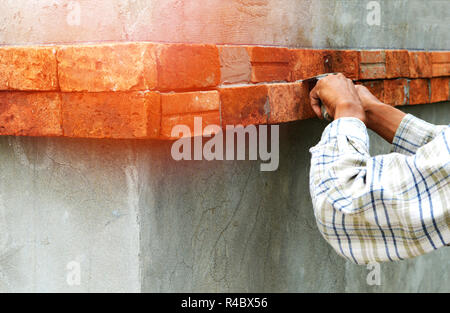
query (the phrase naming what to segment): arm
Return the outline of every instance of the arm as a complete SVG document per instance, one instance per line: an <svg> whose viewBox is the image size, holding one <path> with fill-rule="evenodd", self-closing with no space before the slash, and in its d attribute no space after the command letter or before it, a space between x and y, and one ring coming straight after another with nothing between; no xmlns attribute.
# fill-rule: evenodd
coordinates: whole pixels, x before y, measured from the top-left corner
<svg viewBox="0 0 450 313"><path fill-rule="evenodd" d="M326 128L319 144L311 150L312 156L310 178L310 187L316 219L321 233L337 252L351 261L359 264L399 260L423 254L448 244L450 240L450 223L449 214L450 188L449 179L450 167L449 128L445 129L415 151L415 155L392 153L388 155L373 157L369 156L369 141L365 122L394 143L397 137L404 138L404 134L395 134L405 129L409 129L407 125L412 117L386 107L367 113L365 108L361 114L361 101L355 98L352 93L336 81L344 79L338 76L323 79L311 93L311 102L317 114L317 97L337 119ZM373 124L378 113L383 120L379 125Z"/></svg>
<svg viewBox="0 0 450 313"><path fill-rule="evenodd" d="M364 108L366 115L366 123L367 127L375 132L389 142L393 144L393 152L398 152L403 154L412 155L421 147L435 138L438 134L442 132L445 126L435 126L408 114L408 115L392 106L385 104L380 101L364 86L359 85L355 86Z"/></svg>
<svg viewBox="0 0 450 313"><path fill-rule="evenodd" d="M357 264L401 260L427 253L450 243L450 186L449 182L450 164L450 132L448 128L428 144L418 149L416 154L409 156L396 153L374 157L370 156L368 150L369 143L366 127L360 120L353 118L341 118L330 124L326 129L319 144L311 150L312 156L310 178L310 188L317 224L322 235L340 255Z"/></svg>
<svg viewBox="0 0 450 313"><path fill-rule="evenodd" d="M397 130L402 121L406 114L399 110L391 106L381 103L379 104L372 105L367 108L365 108L367 117L367 127L375 132L383 138L390 143L392 143L394 139Z"/></svg>

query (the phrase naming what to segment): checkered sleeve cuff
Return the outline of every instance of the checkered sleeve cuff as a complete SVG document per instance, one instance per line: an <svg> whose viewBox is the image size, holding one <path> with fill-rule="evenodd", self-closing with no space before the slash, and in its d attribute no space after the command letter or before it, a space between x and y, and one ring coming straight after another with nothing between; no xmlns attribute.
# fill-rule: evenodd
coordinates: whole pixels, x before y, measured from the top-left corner
<svg viewBox="0 0 450 313"><path fill-rule="evenodd" d="M359 143L362 147L363 145L368 152L369 146L369 140L366 126L362 121L356 118L346 117L335 120L331 123L325 130L322 136L322 142L327 142L340 136L344 136L353 141Z"/></svg>
<svg viewBox="0 0 450 313"><path fill-rule="evenodd" d="M434 125L420 119L408 113L404 118L400 124L399 128L398 128L392 143L392 151L395 152L408 155L413 155L421 147L432 140L436 136L437 132L437 126Z"/></svg>

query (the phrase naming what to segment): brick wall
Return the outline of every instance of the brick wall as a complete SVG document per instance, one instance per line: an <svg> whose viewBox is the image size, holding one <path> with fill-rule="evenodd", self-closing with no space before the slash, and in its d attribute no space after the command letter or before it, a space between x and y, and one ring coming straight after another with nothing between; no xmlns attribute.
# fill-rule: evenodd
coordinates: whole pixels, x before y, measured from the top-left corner
<svg viewBox="0 0 450 313"><path fill-rule="evenodd" d="M300 80L326 72L341 72L356 82L367 86L381 100L392 105L415 105L449 100L450 51L427 52L423 51L391 50L362 51L358 50L314 50L251 46L229 46L177 44L161 44L144 42L85 45L0 47L0 135L81 137L86 138L139 138L170 139L173 125L184 124L193 128L194 116L203 117L203 125L252 124L274 124L310 118L314 116L309 104L308 90Z"/></svg>

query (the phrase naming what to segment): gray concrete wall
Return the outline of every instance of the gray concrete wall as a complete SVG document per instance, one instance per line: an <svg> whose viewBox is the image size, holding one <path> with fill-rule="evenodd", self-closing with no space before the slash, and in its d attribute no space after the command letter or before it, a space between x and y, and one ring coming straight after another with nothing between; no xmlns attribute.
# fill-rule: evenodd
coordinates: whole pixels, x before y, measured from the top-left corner
<svg viewBox="0 0 450 313"><path fill-rule="evenodd" d="M308 149L319 140L324 124L316 120L307 120L280 126L280 167L277 172L261 173L257 161L234 161L216 162L196 161L174 162L170 156L171 142L95 140L0 137L0 291L103 291L202 292L368 291L450 291L448 262L450 250L446 249L409 261L381 265L382 285L374 287L366 285L367 268L349 264L335 254L321 237L316 227L308 189L309 156ZM449 102L404 108L432 123L449 123ZM80 262L81 269L81 286L68 286L66 265L72 261ZM373 153L388 152L390 147L372 135Z"/></svg>
<svg viewBox="0 0 450 313"><path fill-rule="evenodd" d="M450 37L448 33L448 18L450 10L450 0L380 0L381 8L381 26L369 26L366 21L369 12L366 7L369 0L194 0L187 1L171 0L41 0L37 1L19 0L1 0L0 5L0 44L27 44L80 42L91 41L137 40L178 42L281 45L293 47L374 48L444 49L450 48Z"/></svg>
<svg viewBox="0 0 450 313"><path fill-rule="evenodd" d="M119 142L69 140L40 138L0 137L0 291L28 292L83 291L140 291L139 268L139 229L135 179L132 157L132 149L126 148ZM71 286L67 284L67 275L71 272L65 267L72 262L78 262L81 267L81 286Z"/></svg>
<svg viewBox="0 0 450 313"><path fill-rule="evenodd" d="M314 120L309 120L282 126L280 130L280 169L275 173L260 173L258 162L175 162L166 157L170 152L170 144L166 143L155 148L151 144L139 146L137 153L140 191L141 233L143 290L155 292L182 291L196 292L296 292L317 291L321 292L410 291L450 291L450 282L444 278L449 276L449 248L422 257L401 263L381 265L382 285L375 287L368 286L365 280L369 271L364 267L354 265L337 256L321 237L316 227L308 188L309 158L309 148L317 143L324 127L324 123ZM406 112L411 112L431 122L445 124L449 122L450 110L447 103L406 108ZM372 154L389 153L390 147L379 138L372 135Z"/></svg>
<svg viewBox="0 0 450 313"><path fill-rule="evenodd" d="M242 161L208 162L201 161L175 162L170 157L170 142L0 137L0 292L33 291L271 291L450 291L448 262L450 250L446 249L413 260L383 265L381 286L371 287L366 284L367 269L347 263L333 252L318 233L313 216L308 187L309 157L308 149L317 142L324 127L320 121L310 120L280 126L280 168L276 173L259 172L259 162ZM29 44L119 40L141 40L281 45L300 47L450 49L447 19L450 1L383 0L381 26L366 26L367 1L297 0L208 1L142 0L80 0L81 18L79 26L66 21L73 8L69 1L47 0L38 1L6 0L0 2L0 44ZM449 123L450 109L448 103L404 108L433 123ZM68 264L80 264L81 285L67 285ZM388 147L372 136L373 153L388 152Z"/></svg>

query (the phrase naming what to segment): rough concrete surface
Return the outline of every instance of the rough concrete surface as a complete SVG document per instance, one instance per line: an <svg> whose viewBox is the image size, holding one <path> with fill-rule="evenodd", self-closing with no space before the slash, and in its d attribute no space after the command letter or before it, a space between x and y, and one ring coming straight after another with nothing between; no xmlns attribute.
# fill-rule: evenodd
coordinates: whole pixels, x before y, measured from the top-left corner
<svg viewBox="0 0 450 313"><path fill-rule="evenodd" d="M354 291L358 292L387 291L450 291L448 262L450 250L444 249L416 259L394 264L381 264L381 286L366 285L367 268L349 264L335 253L321 237L316 227L308 189L309 149L320 137L324 124L316 120L307 120L280 126L280 169L276 172L260 172L257 161L231 161L217 162L193 161L175 162L170 157L171 142L146 141L96 140L0 137L0 291L106 291L199 292L295 292L310 291L333 292ZM448 123L450 102L404 108L433 123ZM66 281L69 272L65 267L72 261L80 262L81 270L81 286L69 286ZM390 147L372 135L372 153L388 152Z"/></svg>
<svg viewBox="0 0 450 313"><path fill-rule="evenodd" d="M380 25L371 26L367 25L367 15L373 11L367 9L368 0L208 0L204 1L156 0L79 0L75 1L59 0L41 0L37 1L15 0L1 0L0 5L0 44L70 43L74 42L131 40L233 44L283 45L292 47L339 48L396 48L419 49L448 49L450 45L450 37L448 33L448 17L450 10L450 2L446 0L380 0L381 16Z"/></svg>

